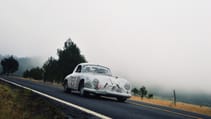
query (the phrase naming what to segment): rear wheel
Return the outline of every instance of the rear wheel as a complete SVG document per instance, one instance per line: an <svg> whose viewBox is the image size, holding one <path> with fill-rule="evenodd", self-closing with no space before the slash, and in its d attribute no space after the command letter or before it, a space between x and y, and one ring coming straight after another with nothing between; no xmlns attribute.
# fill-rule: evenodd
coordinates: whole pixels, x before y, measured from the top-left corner
<svg viewBox="0 0 211 119"><path fill-rule="evenodd" d="M64 89L64 92L69 93L71 93L71 89L68 87L68 83L66 79L63 85Z"/></svg>
<svg viewBox="0 0 211 119"><path fill-rule="evenodd" d="M117 97L117 100L120 102L125 102L127 99L128 98L122 97Z"/></svg>

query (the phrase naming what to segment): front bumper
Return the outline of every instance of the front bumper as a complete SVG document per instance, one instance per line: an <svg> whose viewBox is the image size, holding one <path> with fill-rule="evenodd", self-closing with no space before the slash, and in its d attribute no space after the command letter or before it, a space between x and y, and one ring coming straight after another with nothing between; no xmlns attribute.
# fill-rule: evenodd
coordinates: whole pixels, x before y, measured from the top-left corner
<svg viewBox="0 0 211 119"><path fill-rule="evenodd" d="M84 88L84 92L85 91L92 93L106 96L115 97L121 97L130 98L131 96L131 94L129 92L123 93L113 91L107 90L105 90L101 89L103 90L99 89L99 90L88 88Z"/></svg>

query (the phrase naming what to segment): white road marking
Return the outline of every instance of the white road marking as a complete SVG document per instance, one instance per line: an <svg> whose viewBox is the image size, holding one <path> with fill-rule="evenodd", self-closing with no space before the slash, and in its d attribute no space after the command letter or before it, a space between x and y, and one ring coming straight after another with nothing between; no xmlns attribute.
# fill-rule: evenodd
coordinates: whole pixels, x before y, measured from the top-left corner
<svg viewBox="0 0 211 119"><path fill-rule="evenodd" d="M24 86L11 81L5 80L7 79L0 78L0 80L1 80L10 84L20 87L25 89L30 90L33 92L46 97L56 101L67 105L75 108L90 114L98 117L104 119L110 119L112 118L99 113L93 111L77 105L71 103L55 97L49 95L36 90L32 89L28 87L26 87Z"/></svg>
<svg viewBox="0 0 211 119"><path fill-rule="evenodd" d="M177 112L168 110L167 109L163 109L158 107L154 107L149 105L140 104L140 103L129 102L129 104L137 105L140 106L153 109L163 111L165 112L174 114L186 117L190 118L199 119L204 119L196 116L194 116L190 115Z"/></svg>

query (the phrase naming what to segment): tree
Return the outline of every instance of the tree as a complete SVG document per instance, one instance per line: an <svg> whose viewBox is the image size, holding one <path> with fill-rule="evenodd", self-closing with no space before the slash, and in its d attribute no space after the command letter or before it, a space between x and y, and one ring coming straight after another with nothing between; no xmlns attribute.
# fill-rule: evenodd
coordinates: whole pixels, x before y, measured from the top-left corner
<svg viewBox="0 0 211 119"><path fill-rule="evenodd" d="M132 91L134 95L138 95L138 91L139 92L137 88L134 88L130 91Z"/></svg>
<svg viewBox="0 0 211 119"><path fill-rule="evenodd" d="M29 70L27 70L23 72L23 76L24 78L28 78L30 75L30 74Z"/></svg>
<svg viewBox="0 0 211 119"><path fill-rule="evenodd" d="M10 75L8 74L13 73L18 70L19 64L17 60L13 58L15 57L11 56L7 58L4 58L1 62L2 67L3 69L2 74L5 74Z"/></svg>
<svg viewBox="0 0 211 119"><path fill-rule="evenodd" d="M150 99L154 98L153 97L153 94L149 93L151 94L148 94L147 98Z"/></svg>
<svg viewBox="0 0 211 119"><path fill-rule="evenodd" d="M44 63L43 67L44 71L44 82L49 81L50 82L54 82L52 81L58 80L59 76L58 63L58 61L52 57L51 57Z"/></svg>
<svg viewBox="0 0 211 119"><path fill-rule="evenodd" d="M147 94L147 91L145 86L142 86L139 91L139 94L142 99L143 99L143 96L144 98Z"/></svg>
<svg viewBox="0 0 211 119"><path fill-rule="evenodd" d="M81 55L80 50L74 42L70 39L68 39L64 44L64 45L63 49L58 49L57 51L58 59L53 59L55 58L51 57L45 63L43 66L44 72L44 81L48 81L53 82L55 81L58 82L62 82L66 75L70 74L74 70L75 66L79 64L79 63L86 62L85 56Z"/></svg>
<svg viewBox="0 0 211 119"><path fill-rule="evenodd" d="M61 78L63 78L67 75L71 73L72 73L72 72L77 64L84 62L86 62L85 56L81 55L80 50L74 42L70 39L68 39L64 44L64 45L63 49L58 49L57 52L59 59L58 58L59 67L61 71Z"/></svg>
<svg viewBox="0 0 211 119"><path fill-rule="evenodd" d="M38 80L42 80L43 78L43 69L38 67L34 68L30 69L32 70L27 70L23 73L23 77L28 78L32 78Z"/></svg>

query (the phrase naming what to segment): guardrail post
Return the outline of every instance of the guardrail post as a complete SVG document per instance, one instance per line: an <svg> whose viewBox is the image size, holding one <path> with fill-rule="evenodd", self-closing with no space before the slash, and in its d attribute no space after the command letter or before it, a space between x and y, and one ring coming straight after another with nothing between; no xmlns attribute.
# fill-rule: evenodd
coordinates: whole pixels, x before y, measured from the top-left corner
<svg viewBox="0 0 211 119"><path fill-rule="evenodd" d="M173 90L174 100L174 106L176 106L176 92L177 91Z"/></svg>

